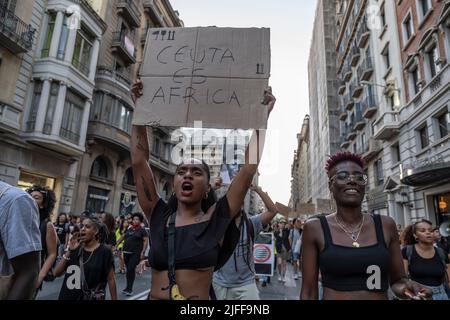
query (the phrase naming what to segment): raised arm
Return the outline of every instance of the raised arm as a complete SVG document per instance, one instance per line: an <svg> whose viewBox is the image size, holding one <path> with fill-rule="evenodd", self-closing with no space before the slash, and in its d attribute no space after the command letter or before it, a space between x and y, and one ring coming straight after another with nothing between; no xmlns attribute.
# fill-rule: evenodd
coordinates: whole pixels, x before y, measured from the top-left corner
<svg viewBox="0 0 450 320"><path fill-rule="evenodd" d="M264 146L266 131L264 130L254 130L245 154L245 163L234 179L233 183L231 184L227 193L227 197L230 209L230 213L231 217L235 217L240 211L241 206L244 201L247 192L251 184L258 167L262 154ZM274 106L276 100L272 93L271 87L264 92L264 101L268 106L268 116L269 116Z"/></svg>
<svg viewBox="0 0 450 320"><path fill-rule="evenodd" d="M267 192L264 192L259 186L255 186L251 185L251 190L257 193L260 197L264 204L267 209L267 211L262 214L261 217L261 221L263 226L265 226L274 218L277 213L277 209L275 205L270 197Z"/></svg>
<svg viewBox="0 0 450 320"><path fill-rule="evenodd" d="M147 128L144 126L138 126L132 125L131 148L131 157L133 173L138 196L139 203L147 218L150 218L153 209L160 198L157 191L153 173L149 164L149 146L147 132ZM140 97L142 88L142 83L139 81L133 85L131 93L134 103Z"/></svg>

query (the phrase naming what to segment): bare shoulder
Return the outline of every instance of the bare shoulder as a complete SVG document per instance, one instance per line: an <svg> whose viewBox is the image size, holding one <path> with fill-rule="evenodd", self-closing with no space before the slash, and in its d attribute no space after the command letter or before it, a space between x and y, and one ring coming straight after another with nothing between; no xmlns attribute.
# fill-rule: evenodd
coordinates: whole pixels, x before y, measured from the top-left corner
<svg viewBox="0 0 450 320"><path fill-rule="evenodd" d="M392 217L380 215L382 224L384 228L391 230L391 229L396 230L396 223Z"/></svg>
<svg viewBox="0 0 450 320"><path fill-rule="evenodd" d="M303 233L305 234L306 233L313 237L318 234L318 233L321 229L321 226L320 221L318 218L314 218L305 222L303 229Z"/></svg>

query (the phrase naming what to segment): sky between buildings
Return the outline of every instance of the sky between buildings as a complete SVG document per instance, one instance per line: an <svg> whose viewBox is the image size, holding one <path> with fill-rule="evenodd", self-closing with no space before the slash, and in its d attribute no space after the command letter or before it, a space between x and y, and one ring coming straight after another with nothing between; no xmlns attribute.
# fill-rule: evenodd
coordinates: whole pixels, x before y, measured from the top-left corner
<svg viewBox="0 0 450 320"><path fill-rule="evenodd" d="M308 83L307 65L316 4L316 0L170 0L174 10L178 10L186 27L206 26L229 27L267 27L271 29L271 73L270 84L277 99L277 103L269 121L269 126L263 158L259 168L260 175L259 182L263 189L269 192L274 201L278 201L287 205L290 197L291 166L293 159L293 154L297 144L297 135L300 131L304 116L309 112Z"/></svg>

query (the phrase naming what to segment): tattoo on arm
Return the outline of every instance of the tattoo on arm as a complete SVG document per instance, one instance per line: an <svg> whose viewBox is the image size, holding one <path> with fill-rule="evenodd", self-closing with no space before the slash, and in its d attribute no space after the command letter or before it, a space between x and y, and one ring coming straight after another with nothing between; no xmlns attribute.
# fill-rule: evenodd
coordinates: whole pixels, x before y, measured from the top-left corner
<svg viewBox="0 0 450 320"><path fill-rule="evenodd" d="M145 195L148 201L152 202L152 197L150 191L147 186L145 182L144 177L141 177L142 184Z"/></svg>

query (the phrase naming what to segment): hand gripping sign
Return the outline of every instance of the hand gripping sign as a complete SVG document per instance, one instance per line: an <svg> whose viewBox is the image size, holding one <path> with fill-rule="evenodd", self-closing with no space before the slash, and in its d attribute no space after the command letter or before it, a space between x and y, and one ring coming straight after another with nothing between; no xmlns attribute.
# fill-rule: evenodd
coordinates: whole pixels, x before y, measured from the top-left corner
<svg viewBox="0 0 450 320"><path fill-rule="evenodd" d="M138 100L132 124L141 125L153 125L183 127L193 127L194 121L202 121L202 127L224 129L263 129L267 127L267 117L268 107L262 104L262 99L270 74L270 30L266 28L233 28L198 27L194 28L157 28L149 30L143 61L141 66L140 75L143 85L143 96Z"/></svg>

